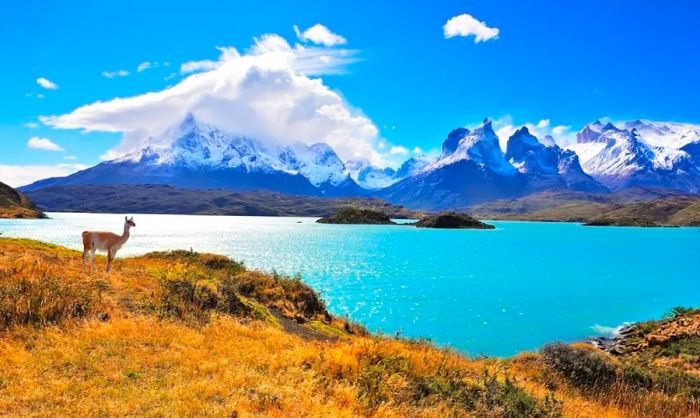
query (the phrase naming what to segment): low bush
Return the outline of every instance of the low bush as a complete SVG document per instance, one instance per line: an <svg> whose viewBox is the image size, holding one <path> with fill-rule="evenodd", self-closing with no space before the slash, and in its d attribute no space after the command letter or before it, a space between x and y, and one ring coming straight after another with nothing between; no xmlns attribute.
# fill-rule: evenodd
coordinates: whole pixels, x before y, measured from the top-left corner
<svg viewBox="0 0 700 418"><path fill-rule="evenodd" d="M360 372L356 383L358 387L358 398L371 408L376 408L384 404L410 403L416 406L425 406L435 402L445 402L453 406L456 411L472 411L478 416L529 417L561 417L561 403L549 396L543 401L531 396L509 379L501 381L494 375L485 370L481 376L476 376L462 368L439 366L427 373L421 373L411 360L399 354L376 351L370 351L360 355Z"/></svg>
<svg viewBox="0 0 700 418"><path fill-rule="evenodd" d="M67 319L84 317L96 310L100 303L101 282L88 278L67 278L61 277L42 263L36 262L26 263L19 259L14 266L0 270L0 328L5 328L16 325L24 325L29 324L41 326L55 324Z"/></svg>
<svg viewBox="0 0 700 418"><path fill-rule="evenodd" d="M608 388L616 380L617 374L617 370L616 366L607 360L603 355L591 350L569 346L563 343L559 342L545 345L540 351L543 357L544 362L575 386L581 389L590 390L600 390Z"/></svg>

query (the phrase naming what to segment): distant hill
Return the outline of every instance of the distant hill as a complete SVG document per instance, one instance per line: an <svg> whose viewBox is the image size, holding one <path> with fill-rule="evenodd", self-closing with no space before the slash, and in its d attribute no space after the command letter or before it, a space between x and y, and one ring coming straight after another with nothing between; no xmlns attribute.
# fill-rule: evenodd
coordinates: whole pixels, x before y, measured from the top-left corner
<svg viewBox="0 0 700 418"><path fill-rule="evenodd" d="M685 194L677 191L637 187L614 193L555 192L551 191L536 193L517 199L500 200L468 207L468 211L481 218L511 220L582 222L598 225L639 226L700 226L700 196Z"/></svg>
<svg viewBox="0 0 700 418"><path fill-rule="evenodd" d="M0 218L41 218L46 217L34 204L29 198L22 193L3 183L0 183Z"/></svg>
<svg viewBox="0 0 700 418"><path fill-rule="evenodd" d="M260 216L322 216L334 213L343 208L354 207L378 210L397 218L419 217L420 213L374 198L355 197L351 198L326 198L294 195L263 191L249 192L234 192L226 189L206 190L181 188L165 185L73 185L69 186L53 186L26 192L43 210L60 212L137 213Z"/></svg>

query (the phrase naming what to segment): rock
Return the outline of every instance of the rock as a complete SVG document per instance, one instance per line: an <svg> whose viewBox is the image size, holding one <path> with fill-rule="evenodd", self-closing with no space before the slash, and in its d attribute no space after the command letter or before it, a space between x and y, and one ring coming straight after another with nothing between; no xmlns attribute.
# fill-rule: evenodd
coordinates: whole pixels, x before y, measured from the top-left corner
<svg viewBox="0 0 700 418"><path fill-rule="evenodd" d="M349 208L343 209L334 214L325 216L318 220L317 223L334 224L368 224L391 225L396 224L389 217L388 215L382 212L368 209L356 208Z"/></svg>
<svg viewBox="0 0 700 418"><path fill-rule="evenodd" d="M460 229L495 229L495 226L484 223L466 214L454 212L443 212L438 214L425 217L416 223L416 227L431 228Z"/></svg>

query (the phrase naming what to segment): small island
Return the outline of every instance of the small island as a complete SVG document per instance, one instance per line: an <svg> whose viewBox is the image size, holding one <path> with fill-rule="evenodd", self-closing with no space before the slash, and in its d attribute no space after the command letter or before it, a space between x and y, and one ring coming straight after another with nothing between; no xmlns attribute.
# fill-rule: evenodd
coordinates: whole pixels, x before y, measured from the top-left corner
<svg viewBox="0 0 700 418"><path fill-rule="evenodd" d="M484 223L466 214L454 212L444 212L427 216L416 223L415 226L421 228L432 228L455 229L495 229L495 226Z"/></svg>
<svg viewBox="0 0 700 418"><path fill-rule="evenodd" d="M395 225L396 223L392 221L388 215L382 212L374 210L361 208L350 207L341 210L333 214L324 216L315 222L317 223L330 224L357 224L380 225Z"/></svg>

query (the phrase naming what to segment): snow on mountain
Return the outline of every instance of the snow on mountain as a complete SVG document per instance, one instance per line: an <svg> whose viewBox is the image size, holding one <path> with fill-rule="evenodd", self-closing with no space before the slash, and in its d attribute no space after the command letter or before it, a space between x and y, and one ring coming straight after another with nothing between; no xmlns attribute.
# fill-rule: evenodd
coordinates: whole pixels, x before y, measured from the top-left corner
<svg viewBox="0 0 700 418"><path fill-rule="evenodd" d="M654 146L637 131L637 127L643 127L648 133L653 128L658 132L664 131L668 137L663 142L678 144L682 142L676 131L664 130L664 126L680 126L680 124L663 124L637 121L621 124L632 128L620 128L611 123L603 124L596 122L585 126L577 135L578 143L567 147L579 156L583 170L610 188L617 189L637 185L677 189L696 193L700 186L700 173L692 163L690 155L685 151L668 146ZM662 143L657 135L651 142Z"/></svg>
<svg viewBox="0 0 700 418"><path fill-rule="evenodd" d="M412 175L381 191L379 195L393 202L429 210L462 207L489 200L519 197L539 190L556 189L565 189L587 191L606 191L604 187L582 171L575 153L556 146L545 146L524 127L509 138L506 155L501 151L497 137L489 120L485 120L482 125L474 129L458 128L449 133L443 143L441 156Z"/></svg>
<svg viewBox="0 0 700 418"><path fill-rule="evenodd" d="M345 165L350 176L357 184L366 189L375 190L381 189L389 186L397 181L395 178L396 172L395 170L389 167L383 168L375 167L365 160L354 160L352 161L348 161Z"/></svg>
<svg viewBox="0 0 700 418"><path fill-rule="evenodd" d="M501 175L511 175L516 172L515 168L506 160L500 147L498 138L492 127L492 121L485 119L482 125L471 131L465 128L459 128L452 131L443 143L443 150L442 154L438 160L426 167L426 170L432 170L449 165L462 160L469 160L483 167L487 167L491 170Z"/></svg>
<svg viewBox="0 0 700 418"><path fill-rule="evenodd" d="M579 162L578 156L573 151L563 149L555 144L549 145L543 144L533 135L529 131L527 127L521 127L508 140L505 158L521 173L528 177L527 189L538 190L550 188L569 189L583 191L604 191L605 188L584 172Z"/></svg>
<svg viewBox="0 0 700 418"><path fill-rule="evenodd" d="M117 182L170 184L179 186L211 188L220 187L251 189L263 189L308 194L362 194L362 191L348 175L344 164L331 147L326 144L283 146L268 144L248 137L232 135L197 120L194 115L190 114L179 124L167 130L162 134L145 140L141 149L70 176L66 180L54 179L49 183L62 184L88 184L104 184Z"/></svg>
<svg viewBox="0 0 700 418"><path fill-rule="evenodd" d="M661 122L645 120L636 120L620 123L619 126L624 129L636 130L644 142L653 147L667 147L678 149L692 142L700 140L700 126L698 125L669 122Z"/></svg>
<svg viewBox="0 0 700 418"><path fill-rule="evenodd" d="M350 161L345 164L351 178L357 182L361 187L372 190L377 190L385 188L405 178L415 175L429 165L431 160L424 156L412 157L408 159L396 170L390 167L382 168L375 167L365 160L360 160Z"/></svg>

